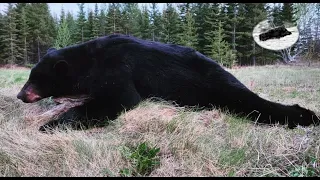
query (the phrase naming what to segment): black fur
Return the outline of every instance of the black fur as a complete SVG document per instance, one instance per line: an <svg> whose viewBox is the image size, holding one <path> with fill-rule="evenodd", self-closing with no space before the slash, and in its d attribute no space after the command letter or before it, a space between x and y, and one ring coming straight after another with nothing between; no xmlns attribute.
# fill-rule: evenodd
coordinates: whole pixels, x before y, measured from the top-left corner
<svg viewBox="0 0 320 180"><path fill-rule="evenodd" d="M147 41L124 35L113 35L103 37L80 44L49 52L42 59L31 71L30 77L20 93L20 98L29 103L24 92L25 88L31 84L42 98L51 96L56 97L67 95L87 94L93 97L91 101L82 106L73 108L60 117L58 121L48 123L53 126L64 121L88 119L90 123L107 119L114 119L124 109L132 108L144 99L152 97L157 97L167 100L174 101L181 106L197 106L211 108L213 106L222 108L226 107L232 112L249 118L257 122L270 124L277 123L284 124L288 123L291 129L298 124L303 125L319 124L319 120L313 112L297 105L284 105L263 99L251 91L232 75L211 59L190 48L176 45Z"/></svg>
<svg viewBox="0 0 320 180"><path fill-rule="evenodd" d="M279 39L288 35L289 35L293 34L289 31L283 26L280 26L269 30L266 32L260 34L259 37L260 41L265 41L271 39Z"/></svg>

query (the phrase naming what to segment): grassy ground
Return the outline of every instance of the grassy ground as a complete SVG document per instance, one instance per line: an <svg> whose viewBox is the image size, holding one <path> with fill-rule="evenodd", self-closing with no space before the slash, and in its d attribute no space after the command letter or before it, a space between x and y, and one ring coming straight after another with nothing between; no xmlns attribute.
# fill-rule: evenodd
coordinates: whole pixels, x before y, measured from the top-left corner
<svg viewBox="0 0 320 180"><path fill-rule="evenodd" d="M25 69L0 69L0 176L320 176L320 151L320 127L299 128L292 130L286 129L280 126L269 126L255 125L250 122L216 110L197 112L180 107L175 107L165 102L157 103L147 100L131 111L125 112L116 120L106 127L80 131L71 130L63 132L58 131L51 135L38 132L36 128L29 126L26 119L34 117L50 107L45 106L47 100L31 105L22 103L16 99L16 95L28 76L29 71ZM301 105L320 113L320 68L272 66L235 69L230 71L246 85L255 92L267 99L287 104L299 103Z"/></svg>

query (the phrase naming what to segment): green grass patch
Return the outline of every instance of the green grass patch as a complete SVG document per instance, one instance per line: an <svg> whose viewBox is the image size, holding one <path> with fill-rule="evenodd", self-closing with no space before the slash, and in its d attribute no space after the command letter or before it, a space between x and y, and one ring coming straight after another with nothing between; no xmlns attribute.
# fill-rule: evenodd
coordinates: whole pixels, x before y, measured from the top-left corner
<svg viewBox="0 0 320 180"><path fill-rule="evenodd" d="M142 143L135 147L129 147L125 146L121 149L121 153L124 157L125 159L129 160L132 165L132 167L121 169L119 173L120 173L121 176L129 177L127 176L144 176L150 174L150 173L156 166L160 164L160 161L158 156L157 156L160 151L160 148L152 147L151 147L145 142Z"/></svg>
<svg viewBox="0 0 320 180"><path fill-rule="evenodd" d="M24 70L6 69L0 69L0 87L9 87L13 85L18 85L23 84L27 81L30 71L28 70Z"/></svg>
<svg viewBox="0 0 320 180"><path fill-rule="evenodd" d="M240 165L244 163L246 159L246 148L228 148L224 150L226 151L221 152L221 153L219 157L219 164L223 166L223 167L228 166L226 167L232 166L232 167Z"/></svg>

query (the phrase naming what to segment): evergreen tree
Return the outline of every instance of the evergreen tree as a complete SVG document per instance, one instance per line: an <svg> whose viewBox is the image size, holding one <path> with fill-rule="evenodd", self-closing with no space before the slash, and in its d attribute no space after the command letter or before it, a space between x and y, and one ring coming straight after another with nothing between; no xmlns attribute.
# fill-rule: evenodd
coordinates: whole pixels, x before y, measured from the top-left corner
<svg viewBox="0 0 320 180"><path fill-rule="evenodd" d="M161 15L158 9L157 3L151 3L151 9L149 13L150 15L150 25L151 37L152 41L159 41L160 39L160 35Z"/></svg>
<svg viewBox="0 0 320 180"><path fill-rule="evenodd" d="M315 21L315 34L314 32L315 36L314 34L315 40L315 48L317 52L318 57L320 57L320 37L319 39L320 33L320 3L317 3L316 6L315 12L316 16Z"/></svg>
<svg viewBox="0 0 320 180"><path fill-rule="evenodd" d="M60 18L59 25L62 25L66 18L65 12L63 7L62 6L60 14Z"/></svg>
<svg viewBox="0 0 320 180"><path fill-rule="evenodd" d="M280 17L281 15L281 20L284 22L293 24L295 23L294 14L294 8L293 3L283 3L282 11L281 12Z"/></svg>
<svg viewBox="0 0 320 180"><path fill-rule="evenodd" d="M54 39L56 36L55 26L53 18L51 15L48 4L46 3L39 3L41 13L43 20L41 26L40 25L41 29L40 30L42 34L40 37L42 46L40 47L41 51L41 55L42 57L45 53L46 54L48 48L52 47L54 43Z"/></svg>
<svg viewBox="0 0 320 180"><path fill-rule="evenodd" d="M166 9L164 9L162 16L162 21L161 36L162 41L166 43L174 43L172 44L179 42L178 30L179 24L179 16L176 10L171 3L167 3L166 5L167 5Z"/></svg>
<svg viewBox="0 0 320 180"><path fill-rule="evenodd" d="M250 9L251 11L247 12L250 13L255 14L252 19L251 22L252 27L256 26L258 23L266 19L267 19L267 12L265 8L265 3L254 3ZM261 56L263 53L263 49L259 46L256 43L253 39L252 34L252 28L251 31L251 39L250 37L252 44L251 51L249 51L249 54L251 54L252 61L253 65L256 65L256 62L257 60L262 61L263 57L262 59L263 56Z"/></svg>
<svg viewBox="0 0 320 180"><path fill-rule="evenodd" d="M72 14L69 12L68 11L66 18L66 24L67 24L70 36L70 44L75 44L76 42L76 24Z"/></svg>
<svg viewBox="0 0 320 180"><path fill-rule="evenodd" d="M228 43L232 45L232 50L233 48L234 53L236 53L236 35L238 23L241 17L238 16L238 3L227 3L226 20L225 26L226 38L225 38Z"/></svg>
<svg viewBox="0 0 320 180"><path fill-rule="evenodd" d="M55 15L54 13L53 18L54 28L57 33L60 26L59 25L59 21L60 21L56 13Z"/></svg>
<svg viewBox="0 0 320 180"><path fill-rule="evenodd" d="M95 38L99 37L100 24L99 21L100 23L99 18L99 11L97 3L96 2L94 11L93 24L93 37Z"/></svg>
<svg viewBox="0 0 320 180"><path fill-rule="evenodd" d="M21 24L19 32L20 32L19 42L20 48L18 48L22 50L22 60L25 66L28 62L28 48L29 48L27 43L27 39L29 32L29 28L27 22L26 14L25 9L22 9L20 18L20 22Z"/></svg>
<svg viewBox="0 0 320 180"><path fill-rule="evenodd" d="M208 7L210 6L209 3L195 3L192 8L195 15L195 22L197 29L197 38L198 36L197 43L198 41L196 50L197 49L200 52L204 54L206 54L205 51L205 45L209 44L208 43L207 39L204 37L206 36L205 33L210 29L211 32L213 30L211 29L207 27L208 25L205 21L206 18L204 17L208 16L210 8Z"/></svg>
<svg viewBox="0 0 320 180"><path fill-rule="evenodd" d="M98 27L99 29L98 33L99 31L99 36L105 36L106 34L106 18L105 9L107 8L100 8L100 11L98 19L99 19L99 23ZM105 7L105 6L106 5L102 6Z"/></svg>
<svg viewBox="0 0 320 180"><path fill-rule="evenodd" d="M77 17L76 23L76 27L75 38L76 43L81 43L85 41L84 35L85 33L85 25L86 21L84 7L84 3L80 3L79 5L78 3L79 11Z"/></svg>
<svg viewBox="0 0 320 180"><path fill-rule="evenodd" d="M195 49L197 45L197 36L195 24L195 21L193 17L193 14L189 5L189 3L185 3L180 6L181 27L180 32L180 39L179 44L190 47Z"/></svg>
<svg viewBox="0 0 320 180"><path fill-rule="evenodd" d="M204 29L204 40L202 41L204 46L204 53L207 55L212 56L212 43L213 43L212 39L215 39L215 37L219 28L219 5L218 3L212 3L207 7L209 8L207 12L208 12L204 17L204 22L203 24L206 29ZM223 35L223 38L225 38L225 35Z"/></svg>
<svg viewBox="0 0 320 180"><path fill-rule="evenodd" d="M253 39L252 34L253 27L254 27L261 21L267 19L267 14L264 3L239 3L238 10L239 8L238 15L242 19L239 19L238 30L236 34L237 48L236 46L238 61L242 64L255 64L256 62L256 56L262 52L260 52L261 48L257 46Z"/></svg>
<svg viewBox="0 0 320 180"><path fill-rule="evenodd" d="M12 3L8 3L8 7L6 11L6 15L4 23L4 26L2 27L3 33L2 39L3 45L3 58L4 63L11 64L13 64L17 62L17 58L22 56L21 55L18 50L19 48L18 44L17 35L18 30L16 29L17 21L17 15L15 11L14 7Z"/></svg>
<svg viewBox="0 0 320 180"><path fill-rule="evenodd" d="M139 16L139 25L140 33L141 33L139 38L145 39L146 40L151 39L151 33L149 32L150 30L150 24L148 11L147 6L143 6L142 9L142 11Z"/></svg>
<svg viewBox="0 0 320 180"><path fill-rule="evenodd" d="M224 40L225 36L225 35L222 22L220 21L219 20L217 29L214 31L213 32L213 36L208 36L212 38L207 40L209 40L209 45L206 45L207 49L207 52L211 58L215 60L222 65L226 66L231 67L235 64L235 55L230 48L230 45Z"/></svg>
<svg viewBox="0 0 320 180"><path fill-rule="evenodd" d="M89 9L88 14L88 19L86 23L85 24L84 40L87 41L93 39L94 39L94 15L91 9L90 11Z"/></svg>
<svg viewBox="0 0 320 180"><path fill-rule="evenodd" d="M122 13L121 11L122 16L121 21L121 27L123 31L124 34L132 35L137 37L141 37L141 34L139 21L141 17L141 11L139 8L138 3L124 3L122 7Z"/></svg>
<svg viewBox="0 0 320 180"><path fill-rule="evenodd" d="M4 51L5 47L5 43L4 41L6 32L7 33L4 28L0 28L0 64L5 64L6 62L4 61L5 55ZM5 15L4 15L0 13L0 27L5 27Z"/></svg>
<svg viewBox="0 0 320 180"><path fill-rule="evenodd" d="M109 4L107 15L107 26L106 24L107 32L108 34L123 33L121 27L121 17L120 4L118 3L113 3Z"/></svg>
<svg viewBox="0 0 320 180"><path fill-rule="evenodd" d="M66 20L62 20L58 31L58 35L57 35L54 47L58 49L65 47L71 44L71 39L70 32L68 26L68 24Z"/></svg>
<svg viewBox="0 0 320 180"><path fill-rule="evenodd" d="M273 5L272 12L273 22L273 26L279 26L283 24L281 12L281 7L280 5L282 4L278 3L274 3Z"/></svg>
<svg viewBox="0 0 320 180"><path fill-rule="evenodd" d="M56 31L53 17L51 15L49 9L48 4L44 3L30 3L26 8L27 23L30 30L29 37L27 38L29 42L27 43L30 45L29 58L32 64L33 63L38 62L43 55L46 54L47 49L53 46L54 40L56 36Z"/></svg>
<svg viewBox="0 0 320 180"><path fill-rule="evenodd" d="M19 54L23 55L21 57L20 59L18 56L18 62L20 63L27 64L28 62L28 52L29 46L27 42L27 38L29 33L29 29L27 21L26 10L27 3L18 3L16 4L17 20L17 26L16 24L17 32L17 37L19 49Z"/></svg>

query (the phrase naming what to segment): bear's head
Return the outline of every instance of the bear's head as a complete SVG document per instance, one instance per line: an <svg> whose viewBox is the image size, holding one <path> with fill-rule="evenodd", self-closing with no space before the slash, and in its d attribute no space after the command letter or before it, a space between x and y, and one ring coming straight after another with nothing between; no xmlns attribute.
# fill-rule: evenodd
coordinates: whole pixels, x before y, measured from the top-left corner
<svg viewBox="0 0 320 180"><path fill-rule="evenodd" d="M32 103L40 100L44 98L52 96L54 97L58 97L70 94L72 90L72 81L73 77L72 73L72 69L70 65L66 59L60 54L64 53L58 53L59 50L53 48L47 49L47 53L31 70L29 78L19 93L18 92L17 98L21 100L26 103Z"/></svg>
<svg viewBox="0 0 320 180"><path fill-rule="evenodd" d="M280 35L280 37L284 37L285 36L293 34L284 27L286 26L280 26L278 30L278 32Z"/></svg>

